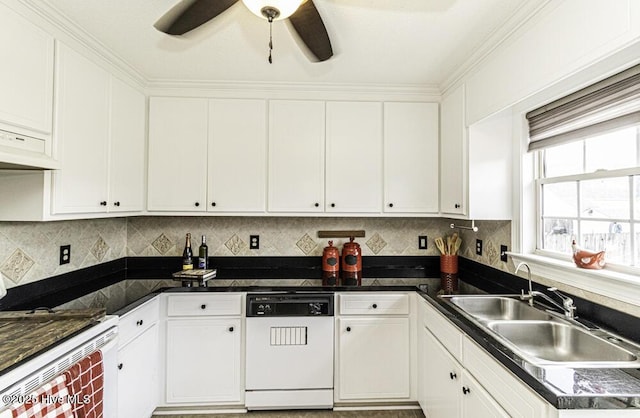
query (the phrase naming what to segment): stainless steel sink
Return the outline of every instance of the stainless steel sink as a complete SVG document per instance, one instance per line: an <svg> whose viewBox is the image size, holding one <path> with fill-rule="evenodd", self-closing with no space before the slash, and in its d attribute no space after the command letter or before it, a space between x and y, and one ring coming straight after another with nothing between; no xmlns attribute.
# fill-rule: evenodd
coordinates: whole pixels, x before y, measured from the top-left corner
<svg viewBox="0 0 640 418"><path fill-rule="evenodd" d="M509 342L526 358L537 364L546 363L583 363L578 367L618 365L622 362L635 362L639 359L636 355L622 347L599 337L574 325L553 321L495 321L487 324L488 328ZM620 344L621 340L613 340Z"/></svg>
<svg viewBox="0 0 640 418"><path fill-rule="evenodd" d="M448 298L452 303L468 314L482 321L505 320L551 320L553 317L546 312L530 306L528 304L517 299L501 296L487 296L479 295L477 296L452 296Z"/></svg>
<svg viewBox="0 0 640 418"><path fill-rule="evenodd" d="M590 330L574 320L565 318L560 314L553 315L542 308L531 306L516 295L442 295L441 298L450 302L452 306L485 330L520 357L533 365L541 367L556 366L579 368L601 368L605 367L640 368L640 346L599 328Z"/></svg>

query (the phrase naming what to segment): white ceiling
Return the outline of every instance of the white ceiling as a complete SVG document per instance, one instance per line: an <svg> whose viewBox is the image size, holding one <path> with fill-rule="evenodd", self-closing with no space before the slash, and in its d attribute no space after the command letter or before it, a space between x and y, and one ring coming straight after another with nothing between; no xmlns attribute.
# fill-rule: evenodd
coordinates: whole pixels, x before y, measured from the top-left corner
<svg viewBox="0 0 640 418"><path fill-rule="evenodd" d="M181 37L174 37L158 32L152 24L179 0L45 0L48 4L85 31L130 65L149 81L248 82L268 82L439 86L454 72L499 29L522 8L543 0L314 0L327 28L334 50L334 57L323 63L311 62L300 47L296 35L288 21L274 22L273 33L274 43L273 64L267 63L269 24L252 14L240 1L218 17Z"/></svg>

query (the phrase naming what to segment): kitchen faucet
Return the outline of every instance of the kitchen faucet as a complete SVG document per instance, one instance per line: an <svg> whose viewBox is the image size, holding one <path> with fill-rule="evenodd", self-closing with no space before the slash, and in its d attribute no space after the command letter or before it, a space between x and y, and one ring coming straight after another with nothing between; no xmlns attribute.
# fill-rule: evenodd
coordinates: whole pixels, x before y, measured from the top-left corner
<svg viewBox="0 0 640 418"><path fill-rule="evenodd" d="M525 267L527 270L527 278L529 287L529 291L526 295L523 288L521 292L521 300L528 300L531 307L534 305L534 296L539 296L552 305L563 311L565 316L570 319L575 319L576 307L574 304L573 299L559 292L557 288L553 287L546 288L555 295L562 300L562 305L561 305L546 294L542 292L532 290L531 269L525 262L520 262L516 268L514 274L517 274L521 267Z"/></svg>

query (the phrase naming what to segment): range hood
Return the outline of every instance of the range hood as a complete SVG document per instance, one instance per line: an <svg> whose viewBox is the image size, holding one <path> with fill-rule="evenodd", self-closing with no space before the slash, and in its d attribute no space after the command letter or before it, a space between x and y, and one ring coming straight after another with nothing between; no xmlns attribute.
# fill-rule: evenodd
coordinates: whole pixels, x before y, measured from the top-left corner
<svg viewBox="0 0 640 418"><path fill-rule="evenodd" d="M46 154L46 145L45 140L36 138L7 131L0 130L0 169L40 170L60 169L60 163Z"/></svg>

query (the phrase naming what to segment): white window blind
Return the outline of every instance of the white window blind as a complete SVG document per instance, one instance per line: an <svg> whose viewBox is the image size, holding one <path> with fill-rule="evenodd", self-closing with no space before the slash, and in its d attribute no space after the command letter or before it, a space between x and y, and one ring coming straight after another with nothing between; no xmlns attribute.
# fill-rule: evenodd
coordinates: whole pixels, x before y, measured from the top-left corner
<svg viewBox="0 0 640 418"><path fill-rule="evenodd" d="M526 117L529 123L529 151L540 149L562 144L600 134L628 126L640 124L640 64L548 104L527 113Z"/></svg>

